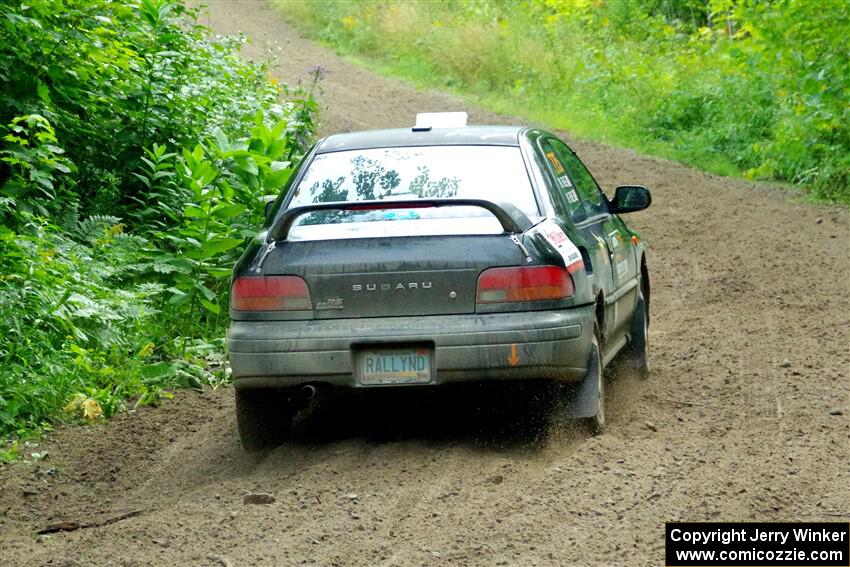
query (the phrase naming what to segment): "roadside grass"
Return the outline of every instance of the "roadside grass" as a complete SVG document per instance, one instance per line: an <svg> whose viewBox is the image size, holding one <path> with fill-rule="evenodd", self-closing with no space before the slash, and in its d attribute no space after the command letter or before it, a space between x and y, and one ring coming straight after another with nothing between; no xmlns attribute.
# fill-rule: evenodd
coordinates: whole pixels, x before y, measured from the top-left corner
<svg viewBox="0 0 850 567"><path fill-rule="evenodd" d="M493 111L519 117L579 136L684 163L716 174L795 184L814 201L850 203L850 72L841 38L850 33L850 20L835 4L820 9L805 0L793 0L781 7L740 3L715 14L706 3L703 12L663 13L658 2L635 0L606 3L578 2L455 2L347 0L268 0L282 17L339 53L378 73L402 78L419 86L437 88Z"/></svg>

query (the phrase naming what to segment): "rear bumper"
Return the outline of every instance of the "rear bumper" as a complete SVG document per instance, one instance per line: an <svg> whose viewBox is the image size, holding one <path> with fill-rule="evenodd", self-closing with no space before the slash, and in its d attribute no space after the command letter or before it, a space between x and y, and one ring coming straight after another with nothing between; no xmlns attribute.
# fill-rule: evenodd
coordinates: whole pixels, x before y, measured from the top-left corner
<svg viewBox="0 0 850 567"><path fill-rule="evenodd" d="M232 321L228 336L229 357L236 387L283 387L309 383L325 383L338 386L361 387L355 375L354 353L364 346L418 344L433 344L435 372L431 385L437 384L495 379L555 379L569 381L581 380L585 375L590 352L594 314L593 306L552 311L482 314L296 321Z"/></svg>

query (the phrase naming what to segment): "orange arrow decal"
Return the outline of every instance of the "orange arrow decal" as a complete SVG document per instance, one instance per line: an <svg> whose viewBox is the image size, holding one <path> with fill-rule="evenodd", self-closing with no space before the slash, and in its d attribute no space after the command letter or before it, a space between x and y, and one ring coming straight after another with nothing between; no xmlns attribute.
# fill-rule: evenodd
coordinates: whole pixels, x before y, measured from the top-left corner
<svg viewBox="0 0 850 567"><path fill-rule="evenodd" d="M517 353L516 344L511 344L511 355L507 358L507 362L512 366L516 366L520 362L520 358Z"/></svg>

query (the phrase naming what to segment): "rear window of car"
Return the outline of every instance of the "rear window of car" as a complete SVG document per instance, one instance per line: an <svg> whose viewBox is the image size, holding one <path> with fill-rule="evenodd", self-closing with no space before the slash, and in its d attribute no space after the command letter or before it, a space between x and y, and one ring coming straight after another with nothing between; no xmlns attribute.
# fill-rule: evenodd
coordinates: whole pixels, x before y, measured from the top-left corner
<svg viewBox="0 0 850 567"><path fill-rule="evenodd" d="M320 154L315 157L297 187L289 207L332 202L350 202L376 200L475 198L511 203L531 217L539 217L539 212L527 171L519 148L504 146L425 146L354 150ZM358 211L319 211L301 216L290 231L290 239L314 239L437 234L499 234L504 230L492 214L478 207L459 206L442 208L382 209Z"/></svg>

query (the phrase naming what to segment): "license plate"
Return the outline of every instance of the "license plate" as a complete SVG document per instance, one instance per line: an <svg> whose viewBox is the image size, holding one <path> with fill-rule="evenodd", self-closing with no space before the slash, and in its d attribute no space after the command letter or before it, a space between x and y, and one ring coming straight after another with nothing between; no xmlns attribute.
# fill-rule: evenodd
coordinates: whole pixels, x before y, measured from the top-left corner
<svg viewBox="0 0 850 567"><path fill-rule="evenodd" d="M359 355L359 381L361 385L384 385L417 384L430 383L432 375L432 362L430 349L423 347L403 348L373 350L362 350Z"/></svg>

